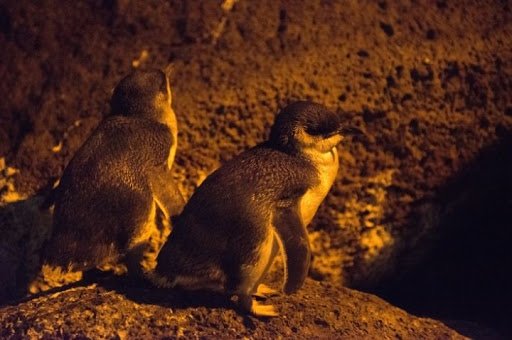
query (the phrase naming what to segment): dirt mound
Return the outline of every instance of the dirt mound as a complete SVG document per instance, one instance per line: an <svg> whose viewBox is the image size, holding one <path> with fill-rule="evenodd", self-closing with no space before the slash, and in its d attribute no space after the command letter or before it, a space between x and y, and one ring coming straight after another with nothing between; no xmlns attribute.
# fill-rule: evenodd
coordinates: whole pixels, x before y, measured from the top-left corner
<svg viewBox="0 0 512 340"><path fill-rule="evenodd" d="M107 281L103 283L106 287L96 284L75 288L41 297L17 305L0 309L0 336L5 337L21 337L40 338L44 337L131 338L157 338L182 336L186 337L237 338L247 337L264 339L280 337L299 339L324 338L396 338L463 339L463 337L438 321L414 317L374 296L308 280L302 293L287 297L283 296L270 299L282 316L265 321L239 315L233 308L234 304L225 298L207 293L179 293L156 289L128 288L126 284L115 283L115 287L126 287L119 291L113 290Z"/></svg>

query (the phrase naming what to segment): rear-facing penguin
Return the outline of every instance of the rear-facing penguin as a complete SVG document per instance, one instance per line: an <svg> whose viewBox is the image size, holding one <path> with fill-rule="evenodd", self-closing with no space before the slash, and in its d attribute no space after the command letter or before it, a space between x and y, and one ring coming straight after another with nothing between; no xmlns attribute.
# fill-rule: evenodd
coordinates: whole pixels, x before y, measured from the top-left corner
<svg viewBox="0 0 512 340"><path fill-rule="evenodd" d="M121 262L126 264L129 274L140 275L152 268L145 268L147 256L155 237L166 237L170 232L157 223L156 216L162 214L164 222L182 211L184 200L170 173L177 147L177 120L171 105L171 90L169 82L168 70L148 70L137 70L122 79L114 89L111 100L111 113L102 121L76 153L65 169L58 185L51 194L49 203L54 203L53 230L43 249L42 261L45 266L56 267L72 271L81 271L95 268L108 268Z"/></svg>

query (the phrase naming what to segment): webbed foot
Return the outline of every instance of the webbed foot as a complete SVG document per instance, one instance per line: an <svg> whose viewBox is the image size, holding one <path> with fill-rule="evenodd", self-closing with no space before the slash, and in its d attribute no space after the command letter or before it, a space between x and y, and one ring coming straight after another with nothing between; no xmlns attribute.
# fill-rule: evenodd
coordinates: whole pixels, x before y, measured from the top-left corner
<svg viewBox="0 0 512 340"><path fill-rule="evenodd" d="M279 295L279 292L275 289L268 286L264 284L259 284L256 291L251 295L254 297L262 299L266 299L266 298Z"/></svg>
<svg viewBox="0 0 512 340"><path fill-rule="evenodd" d="M239 295L239 303L242 308L249 313L257 317L275 317L279 315L274 306L272 305L265 305L261 304L253 299L251 295Z"/></svg>

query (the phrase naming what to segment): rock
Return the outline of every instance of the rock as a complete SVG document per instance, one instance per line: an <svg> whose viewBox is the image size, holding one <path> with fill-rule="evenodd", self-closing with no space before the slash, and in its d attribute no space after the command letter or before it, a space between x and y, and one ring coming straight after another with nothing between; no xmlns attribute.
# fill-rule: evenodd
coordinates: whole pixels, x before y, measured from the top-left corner
<svg viewBox="0 0 512 340"><path fill-rule="evenodd" d="M470 2L462 5L457 2L432 1L314 1L301 3L269 1L167 1L133 2L125 0L32 3L28 1L6 0L0 7L1 75L0 100L0 159L21 172L9 178L0 178L0 196L8 201L31 196L57 178L68 161L108 109L110 90L121 77L131 70L134 59L139 67L164 67L170 60L177 64L172 82L174 107L179 121L180 137L174 170L175 178L188 196L220 163L265 139L277 109L293 99L317 100L343 115L344 120L364 130L366 138L347 140L340 146L340 169L336 183L310 227L314 247L313 276L354 287L378 288L382 282L415 267L424 258L433 258L433 244L447 238L447 234L465 234L465 223L447 223L445 208L453 202L440 203L439 192L486 149L503 142L512 132L512 52L509 47L512 15L507 1ZM39 241L30 242L32 235L43 238L47 230L31 222L21 223L23 230L12 230L11 224L0 225L11 234L0 240L1 272L0 287L18 288L12 277L27 276L25 263L36 263ZM511 268L512 256L506 252L499 257L486 255L479 233L499 240L502 226L489 218L474 232L477 243L470 246L482 268ZM487 314L489 323L511 324L502 307L503 296L499 296L493 312L475 303L468 313ZM503 207L510 199L508 186L493 182L500 194L485 196L486 206ZM475 275L475 287L502 274L498 269L487 275ZM493 286L465 293L486 300ZM457 264L446 270L468 282ZM441 297L432 305L455 305ZM435 271L432 280L446 285ZM464 258L469 269L474 267L468 256ZM72 129L76 120L84 123Z"/></svg>
<svg viewBox="0 0 512 340"><path fill-rule="evenodd" d="M234 309L235 303L222 296L205 293L191 293L128 285L121 279L111 278L97 284L75 287L59 292L45 295L11 306L0 308L0 337L59 338L76 337L99 338L158 338L183 336L187 338L255 338L266 339L278 337L300 339L323 338L410 339L462 339L466 338L438 321L413 316L374 296L345 288L339 288L327 283L321 283L308 279L304 287L296 294L289 296L277 296L267 300L278 308L280 317L262 320L240 314Z"/></svg>

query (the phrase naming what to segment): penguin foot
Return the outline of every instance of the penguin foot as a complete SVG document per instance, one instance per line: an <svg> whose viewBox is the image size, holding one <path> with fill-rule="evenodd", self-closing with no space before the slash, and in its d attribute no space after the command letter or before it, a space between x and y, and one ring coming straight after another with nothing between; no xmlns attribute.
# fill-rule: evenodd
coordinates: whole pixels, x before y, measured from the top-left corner
<svg viewBox="0 0 512 340"><path fill-rule="evenodd" d="M251 295L254 297L262 299L266 299L266 298L279 295L278 291L264 284L259 284L256 291Z"/></svg>
<svg viewBox="0 0 512 340"><path fill-rule="evenodd" d="M261 304L253 299L251 295L239 295L239 303L242 308L246 311L254 316L259 317L275 317L279 315L274 306L272 305L265 305Z"/></svg>
<svg viewBox="0 0 512 340"><path fill-rule="evenodd" d="M276 317L279 315L274 306L272 305L264 305L260 304L256 301L253 301L251 309L251 314L252 314L257 317Z"/></svg>

